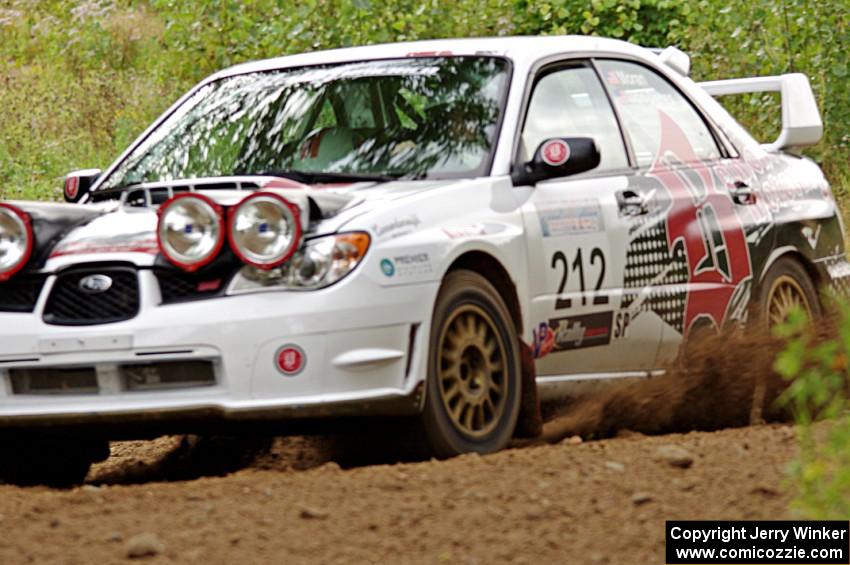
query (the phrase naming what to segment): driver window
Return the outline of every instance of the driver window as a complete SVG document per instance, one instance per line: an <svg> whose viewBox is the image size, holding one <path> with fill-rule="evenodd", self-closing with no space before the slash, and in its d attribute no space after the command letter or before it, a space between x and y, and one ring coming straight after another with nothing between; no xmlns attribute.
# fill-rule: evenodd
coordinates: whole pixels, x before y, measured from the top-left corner
<svg viewBox="0 0 850 565"><path fill-rule="evenodd" d="M543 140L553 137L590 137L595 140L601 155L601 162L596 171L628 168L628 160L620 131L615 116L604 91L594 71L587 67L570 67L550 72L538 80L531 98L522 137L524 147L529 159Z"/></svg>

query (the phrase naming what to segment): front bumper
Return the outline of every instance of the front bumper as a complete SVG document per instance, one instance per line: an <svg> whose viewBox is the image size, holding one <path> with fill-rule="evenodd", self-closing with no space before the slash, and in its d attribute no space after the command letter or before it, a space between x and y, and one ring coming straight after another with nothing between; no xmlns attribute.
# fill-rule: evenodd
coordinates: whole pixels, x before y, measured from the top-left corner
<svg viewBox="0 0 850 565"><path fill-rule="evenodd" d="M41 316L50 288L49 279L33 313L0 313L0 428L17 428L38 425L93 424L182 421L188 418L229 420L299 418L369 414L387 415L413 413L422 408L421 386L425 374L428 322L439 283L378 287L366 277L353 276L329 288L312 292L268 292L162 305L155 276L149 270L139 270L140 312L133 320L100 326L68 327L45 324ZM288 374L279 368L279 352L290 345L303 352L303 366ZM163 368L208 366L209 379L193 379Z"/></svg>

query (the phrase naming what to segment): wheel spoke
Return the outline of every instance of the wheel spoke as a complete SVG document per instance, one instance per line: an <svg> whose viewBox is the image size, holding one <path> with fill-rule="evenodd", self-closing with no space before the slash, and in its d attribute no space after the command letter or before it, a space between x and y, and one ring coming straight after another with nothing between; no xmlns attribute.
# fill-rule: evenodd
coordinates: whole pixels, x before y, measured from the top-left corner
<svg viewBox="0 0 850 565"><path fill-rule="evenodd" d="M466 404L466 410L464 415L463 424L468 430L474 431L474 428L472 427L474 415L474 406L470 404Z"/></svg>
<svg viewBox="0 0 850 565"><path fill-rule="evenodd" d="M457 404L451 409L453 421L460 423L462 415L464 410L468 405L465 399L461 397Z"/></svg>
<svg viewBox="0 0 850 565"><path fill-rule="evenodd" d="M482 405L482 410L484 411L486 418L492 418L496 411L493 403L490 396L486 396Z"/></svg>
<svg viewBox="0 0 850 565"><path fill-rule="evenodd" d="M446 401L450 403L453 399L461 393L461 389L460 384L455 380L448 389L444 389L443 396Z"/></svg>
<svg viewBox="0 0 850 565"><path fill-rule="evenodd" d="M483 407L480 403L474 407L475 412L474 423L475 429L477 430L484 429L486 420L484 413Z"/></svg>

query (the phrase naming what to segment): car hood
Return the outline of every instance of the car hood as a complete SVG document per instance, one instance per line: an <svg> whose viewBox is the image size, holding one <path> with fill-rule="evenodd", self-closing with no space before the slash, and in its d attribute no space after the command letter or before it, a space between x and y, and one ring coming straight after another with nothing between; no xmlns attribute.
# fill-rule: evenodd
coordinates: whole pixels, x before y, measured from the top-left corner
<svg viewBox="0 0 850 565"><path fill-rule="evenodd" d="M132 193L120 201L110 200L89 204L13 202L32 217L36 247L31 269L53 271L78 263L128 261L141 266L154 266L159 255L156 233L158 206L149 204L158 190L195 190L225 207L237 205L247 192L239 183L245 179L229 178L212 178L141 185L127 190ZM301 209L305 235L312 236L333 233L352 220L391 202L453 183L448 180L395 181L382 183L370 182L308 186L285 179L265 177L250 179L250 188L274 192L289 199Z"/></svg>

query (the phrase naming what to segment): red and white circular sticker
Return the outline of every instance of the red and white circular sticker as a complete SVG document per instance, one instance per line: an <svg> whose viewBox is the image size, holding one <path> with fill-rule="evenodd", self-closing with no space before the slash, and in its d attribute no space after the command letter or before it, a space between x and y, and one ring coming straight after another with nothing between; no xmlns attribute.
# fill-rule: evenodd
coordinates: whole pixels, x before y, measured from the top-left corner
<svg viewBox="0 0 850 565"><path fill-rule="evenodd" d="M69 200L73 200L77 197L78 193L79 185L79 177L74 176L66 177L64 188L65 197Z"/></svg>
<svg viewBox="0 0 850 565"><path fill-rule="evenodd" d="M554 139L546 142L541 151L541 156L544 162L551 166L560 166L568 161L570 154L570 149L568 144L564 141L560 139Z"/></svg>
<svg viewBox="0 0 850 565"><path fill-rule="evenodd" d="M306 365L306 355L302 348L294 344L286 344L278 349L275 355L275 361L277 369L286 376L295 376L301 373Z"/></svg>

